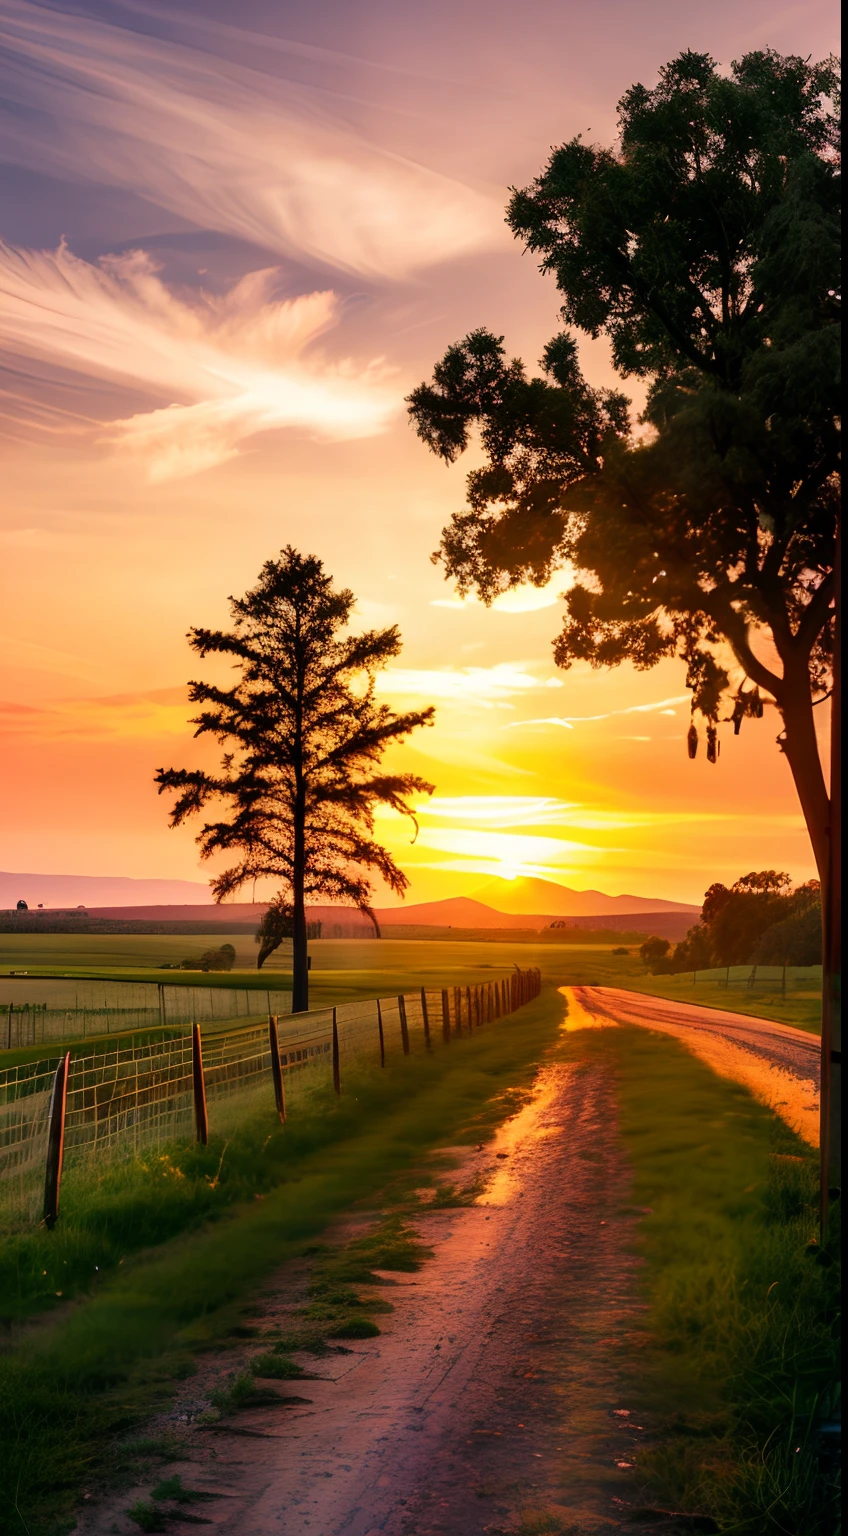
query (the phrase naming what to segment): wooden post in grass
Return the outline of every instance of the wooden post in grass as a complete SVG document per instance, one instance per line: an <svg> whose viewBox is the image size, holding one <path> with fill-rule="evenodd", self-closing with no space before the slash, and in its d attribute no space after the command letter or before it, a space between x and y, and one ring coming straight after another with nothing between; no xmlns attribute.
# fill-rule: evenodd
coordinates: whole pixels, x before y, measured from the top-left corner
<svg viewBox="0 0 848 1536"><path fill-rule="evenodd" d="M400 994L397 998L400 1023L402 1044L404 1055L409 1055L410 1051L410 1047L405 997Z"/></svg>
<svg viewBox="0 0 848 1536"><path fill-rule="evenodd" d="M8 1011L8 1049L12 1049L12 1031L13 1011L14 1007L13 1002L10 1001Z"/></svg>
<svg viewBox="0 0 848 1536"><path fill-rule="evenodd" d="M421 986L420 993L425 1045L428 1050L431 1049L429 1019L425 988Z"/></svg>
<svg viewBox="0 0 848 1536"><path fill-rule="evenodd" d="M447 989L442 989L441 996L442 1018L442 1029L443 1039L446 1043L450 1043L450 1010L449 997Z"/></svg>
<svg viewBox="0 0 848 1536"><path fill-rule="evenodd" d="M69 1051L61 1059L55 1072L50 1101L43 1221L46 1227L52 1229L58 1217L60 1188L63 1160L65 1120L70 1057Z"/></svg>
<svg viewBox="0 0 848 1536"><path fill-rule="evenodd" d="M339 1040L337 1018L337 1010L334 1005L332 1012L332 1056L333 1086L337 1095L341 1094Z"/></svg>
<svg viewBox="0 0 848 1536"><path fill-rule="evenodd" d="M194 1106L195 1132L197 1142L204 1146L208 1143L208 1120L206 1094L203 1068L200 1026L196 1021L192 1027L192 1075Z"/></svg>
<svg viewBox="0 0 848 1536"><path fill-rule="evenodd" d="M281 1124L285 1124L286 1116L284 1088L279 1046L278 1023L277 1017L269 1014L269 1042L271 1058L271 1067L276 1107Z"/></svg>
<svg viewBox="0 0 848 1536"><path fill-rule="evenodd" d="M380 1056L380 1062L381 1068L385 1067L385 1045L381 1005L379 997L376 1001Z"/></svg>

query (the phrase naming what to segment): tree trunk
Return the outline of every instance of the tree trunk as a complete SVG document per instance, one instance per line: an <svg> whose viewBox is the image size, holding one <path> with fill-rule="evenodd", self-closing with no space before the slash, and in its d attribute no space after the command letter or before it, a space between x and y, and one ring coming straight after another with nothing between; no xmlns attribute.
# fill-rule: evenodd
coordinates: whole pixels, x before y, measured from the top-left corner
<svg viewBox="0 0 848 1536"><path fill-rule="evenodd" d="M292 889L293 909L293 961L292 1012L296 1013L308 1010L308 954L305 897L304 893L305 871L305 798L302 789L298 789L295 798L294 823L294 847Z"/></svg>
<svg viewBox="0 0 848 1536"><path fill-rule="evenodd" d="M828 876L830 837L830 803L818 748L806 656L795 677L788 667L784 673L784 686L781 691L780 707L785 727L783 746L793 778L810 838L819 877L824 892Z"/></svg>
<svg viewBox="0 0 848 1536"><path fill-rule="evenodd" d="M836 623L831 720L831 793L829 797L817 744L807 662L795 674L787 666L780 705L785 727L784 747L801 804L821 882L823 929L822 1030L820 1097L821 1223L823 1236L827 1226L829 1190L840 1186L841 1080L841 787L840 775L841 681L839 590L837 586Z"/></svg>
<svg viewBox="0 0 848 1536"><path fill-rule="evenodd" d="M841 1188L841 518L837 528L835 563L835 605L831 727L829 848L827 877L823 884L823 968L821 1090L821 1220L822 1238L826 1236L830 1193Z"/></svg>

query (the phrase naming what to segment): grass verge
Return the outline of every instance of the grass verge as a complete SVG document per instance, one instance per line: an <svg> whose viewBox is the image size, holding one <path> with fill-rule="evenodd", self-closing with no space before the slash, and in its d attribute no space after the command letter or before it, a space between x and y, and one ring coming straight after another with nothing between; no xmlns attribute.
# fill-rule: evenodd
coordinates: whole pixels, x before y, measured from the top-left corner
<svg viewBox="0 0 848 1536"><path fill-rule="evenodd" d="M633 1170L635 1203L650 1209L639 1230L650 1316L649 1335L630 1386L644 1408L651 1408L661 1428L657 1442L644 1451L638 1466L664 1505L711 1514L721 1531L757 1536L829 1536L836 1528L834 1475L818 1426L834 1412L838 1378L836 1233L824 1253L817 1247L818 1156L742 1088L719 1078L675 1041L637 1028L598 1032L580 1047L607 1056L619 1076L621 1129Z"/></svg>
<svg viewBox="0 0 848 1536"><path fill-rule="evenodd" d="M23 1313L43 1296L44 1270L67 1272L62 1301L76 1295L76 1304L17 1338L0 1363L0 1519L7 1531L35 1536L69 1530L74 1499L87 1478L95 1476L106 1448L168 1396L170 1383L191 1371L193 1353L225 1337L248 1298L271 1268L303 1250L339 1211L370 1199L439 1144L476 1140L508 1113L558 1029L561 1004L550 994L473 1036L375 1072L346 1075L344 1098L316 1091L311 1110L282 1127L265 1114L235 1133L229 1145L173 1147L167 1154L177 1176L138 1162L108 1173L73 1201L70 1180L61 1221L50 1235L40 1229L21 1234L2 1281L7 1311ZM313 1306L333 1307L326 1293L315 1293ZM344 1276L332 1275L332 1285L343 1289ZM313 1319L326 1333L327 1317Z"/></svg>

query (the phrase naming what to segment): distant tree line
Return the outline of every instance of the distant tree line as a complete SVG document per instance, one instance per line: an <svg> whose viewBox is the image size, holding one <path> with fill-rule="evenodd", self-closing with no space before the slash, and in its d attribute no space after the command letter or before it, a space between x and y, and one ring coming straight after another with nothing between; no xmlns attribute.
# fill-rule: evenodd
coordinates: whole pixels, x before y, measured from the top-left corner
<svg viewBox="0 0 848 1536"><path fill-rule="evenodd" d="M789 875L772 870L746 873L730 887L715 882L706 891L700 921L689 930L685 939L672 948L669 941L652 935L640 947L640 956L653 974L683 972L731 965L754 964L809 966L821 961L821 899L819 882L813 879L793 888Z"/></svg>

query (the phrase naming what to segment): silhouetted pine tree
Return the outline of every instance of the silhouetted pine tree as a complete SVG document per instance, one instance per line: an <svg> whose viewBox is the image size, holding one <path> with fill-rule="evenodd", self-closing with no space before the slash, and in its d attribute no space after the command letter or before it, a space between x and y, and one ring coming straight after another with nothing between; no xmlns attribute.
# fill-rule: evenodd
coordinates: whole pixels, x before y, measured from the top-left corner
<svg viewBox="0 0 848 1536"><path fill-rule="evenodd" d="M217 902L254 880L272 878L280 883L280 900L290 902L293 945L293 1012L308 1008L306 901L318 897L352 904L369 915L372 890L366 871L376 871L393 891L402 895L409 882L386 849L373 838L374 809L382 803L414 819L411 795L432 792L433 786L414 774L381 774L378 766L386 748L433 720L433 708L399 715L375 698L375 674L402 650L398 627L346 634L355 597L350 590L336 591L320 560L288 547L263 567L258 584L241 599L231 599L232 631L190 630L189 643L199 655L231 656L242 676L230 689L198 681L190 682L190 700L202 706L195 735L211 734L227 747L218 776L200 770L160 769L155 776L159 789L178 792L170 820L175 827L211 805L221 808L219 819L205 821L197 838L203 859L222 852L236 854L236 861L211 883Z"/></svg>

